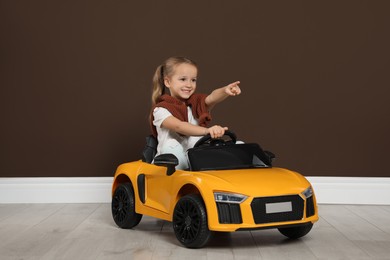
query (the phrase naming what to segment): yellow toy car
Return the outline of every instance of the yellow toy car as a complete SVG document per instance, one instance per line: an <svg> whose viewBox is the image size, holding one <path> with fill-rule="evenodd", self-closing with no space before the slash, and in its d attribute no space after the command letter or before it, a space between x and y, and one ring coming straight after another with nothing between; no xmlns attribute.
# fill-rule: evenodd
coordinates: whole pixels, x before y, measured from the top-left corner
<svg viewBox="0 0 390 260"><path fill-rule="evenodd" d="M157 144L156 140L149 137L142 160L121 164L116 171L112 188L112 213L115 223L122 228L133 228L141 221L142 215L146 215L172 222L174 232L178 240L185 246L191 248L197 248L205 246L214 232L228 232L259 229L276 228L284 235L292 239L298 238L307 234L319 217L314 192L312 186L303 176L296 172L281 168L272 167L272 160L274 156L271 152L263 151L258 144L250 143L237 144L235 134L227 131L223 139L212 139L209 135L201 138L194 147L187 152L190 168L185 170L180 170L175 168L179 161L173 154L162 154L154 158Z"/></svg>

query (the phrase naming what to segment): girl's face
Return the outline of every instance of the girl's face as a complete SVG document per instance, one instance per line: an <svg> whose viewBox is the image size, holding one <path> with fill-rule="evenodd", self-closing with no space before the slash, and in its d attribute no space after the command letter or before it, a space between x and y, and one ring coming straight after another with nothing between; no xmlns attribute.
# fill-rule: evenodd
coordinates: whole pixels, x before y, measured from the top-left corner
<svg viewBox="0 0 390 260"><path fill-rule="evenodd" d="M188 99L195 91L196 87L197 75L197 68L193 65L185 63L181 63L183 64L176 65L174 69L174 73L170 77L166 77L164 80L165 85L169 88L171 96L183 101Z"/></svg>

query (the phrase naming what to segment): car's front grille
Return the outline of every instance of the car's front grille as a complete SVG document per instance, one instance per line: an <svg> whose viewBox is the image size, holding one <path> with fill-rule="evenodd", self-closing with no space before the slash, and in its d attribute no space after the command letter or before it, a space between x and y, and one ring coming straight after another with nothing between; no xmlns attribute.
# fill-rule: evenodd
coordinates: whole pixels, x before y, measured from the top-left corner
<svg viewBox="0 0 390 260"><path fill-rule="evenodd" d="M314 199L312 195L311 197L307 198L306 201L306 217L309 217L314 215L315 214Z"/></svg>
<svg viewBox="0 0 390 260"><path fill-rule="evenodd" d="M304 208L304 200L298 195L287 195L289 196L266 197L262 197L254 198L251 204L252 212L254 220L256 224L279 222L300 220L303 218Z"/></svg>
<svg viewBox="0 0 390 260"><path fill-rule="evenodd" d="M217 207L218 213L219 223L224 224L241 224L242 222L241 212L239 204L225 203L223 203L217 202Z"/></svg>

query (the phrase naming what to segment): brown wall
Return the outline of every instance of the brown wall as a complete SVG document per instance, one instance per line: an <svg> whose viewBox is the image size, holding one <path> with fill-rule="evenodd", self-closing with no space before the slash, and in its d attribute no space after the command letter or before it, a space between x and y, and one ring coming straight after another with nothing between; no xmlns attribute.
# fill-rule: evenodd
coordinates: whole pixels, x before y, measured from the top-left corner
<svg viewBox="0 0 390 260"><path fill-rule="evenodd" d="M86 0L62 1L24 0L14 1L0 0L0 123L0 177L77 176L111 176L119 163L139 159L149 127L147 119L150 106L151 78L156 66L169 56L184 55L196 60L200 66L199 92L206 92L235 80L241 80L242 95L220 104L214 111L214 122L228 126L244 141L258 143L277 154L276 165L296 170L310 176L390 176L388 162L390 142L390 103L389 1L383 1L195 1L106 1Z"/></svg>

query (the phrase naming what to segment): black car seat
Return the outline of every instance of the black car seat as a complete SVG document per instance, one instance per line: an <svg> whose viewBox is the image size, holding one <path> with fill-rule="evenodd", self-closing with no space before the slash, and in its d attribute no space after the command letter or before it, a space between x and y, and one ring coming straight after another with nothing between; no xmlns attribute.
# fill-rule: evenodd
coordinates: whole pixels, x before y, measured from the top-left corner
<svg viewBox="0 0 390 260"><path fill-rule="evenodd" d="M151 163L153 160L157 152L157 148L158 142L156 138L152 135L146 137L146 144L143 151L142 156L142 161L144 162Z"/></svg>

